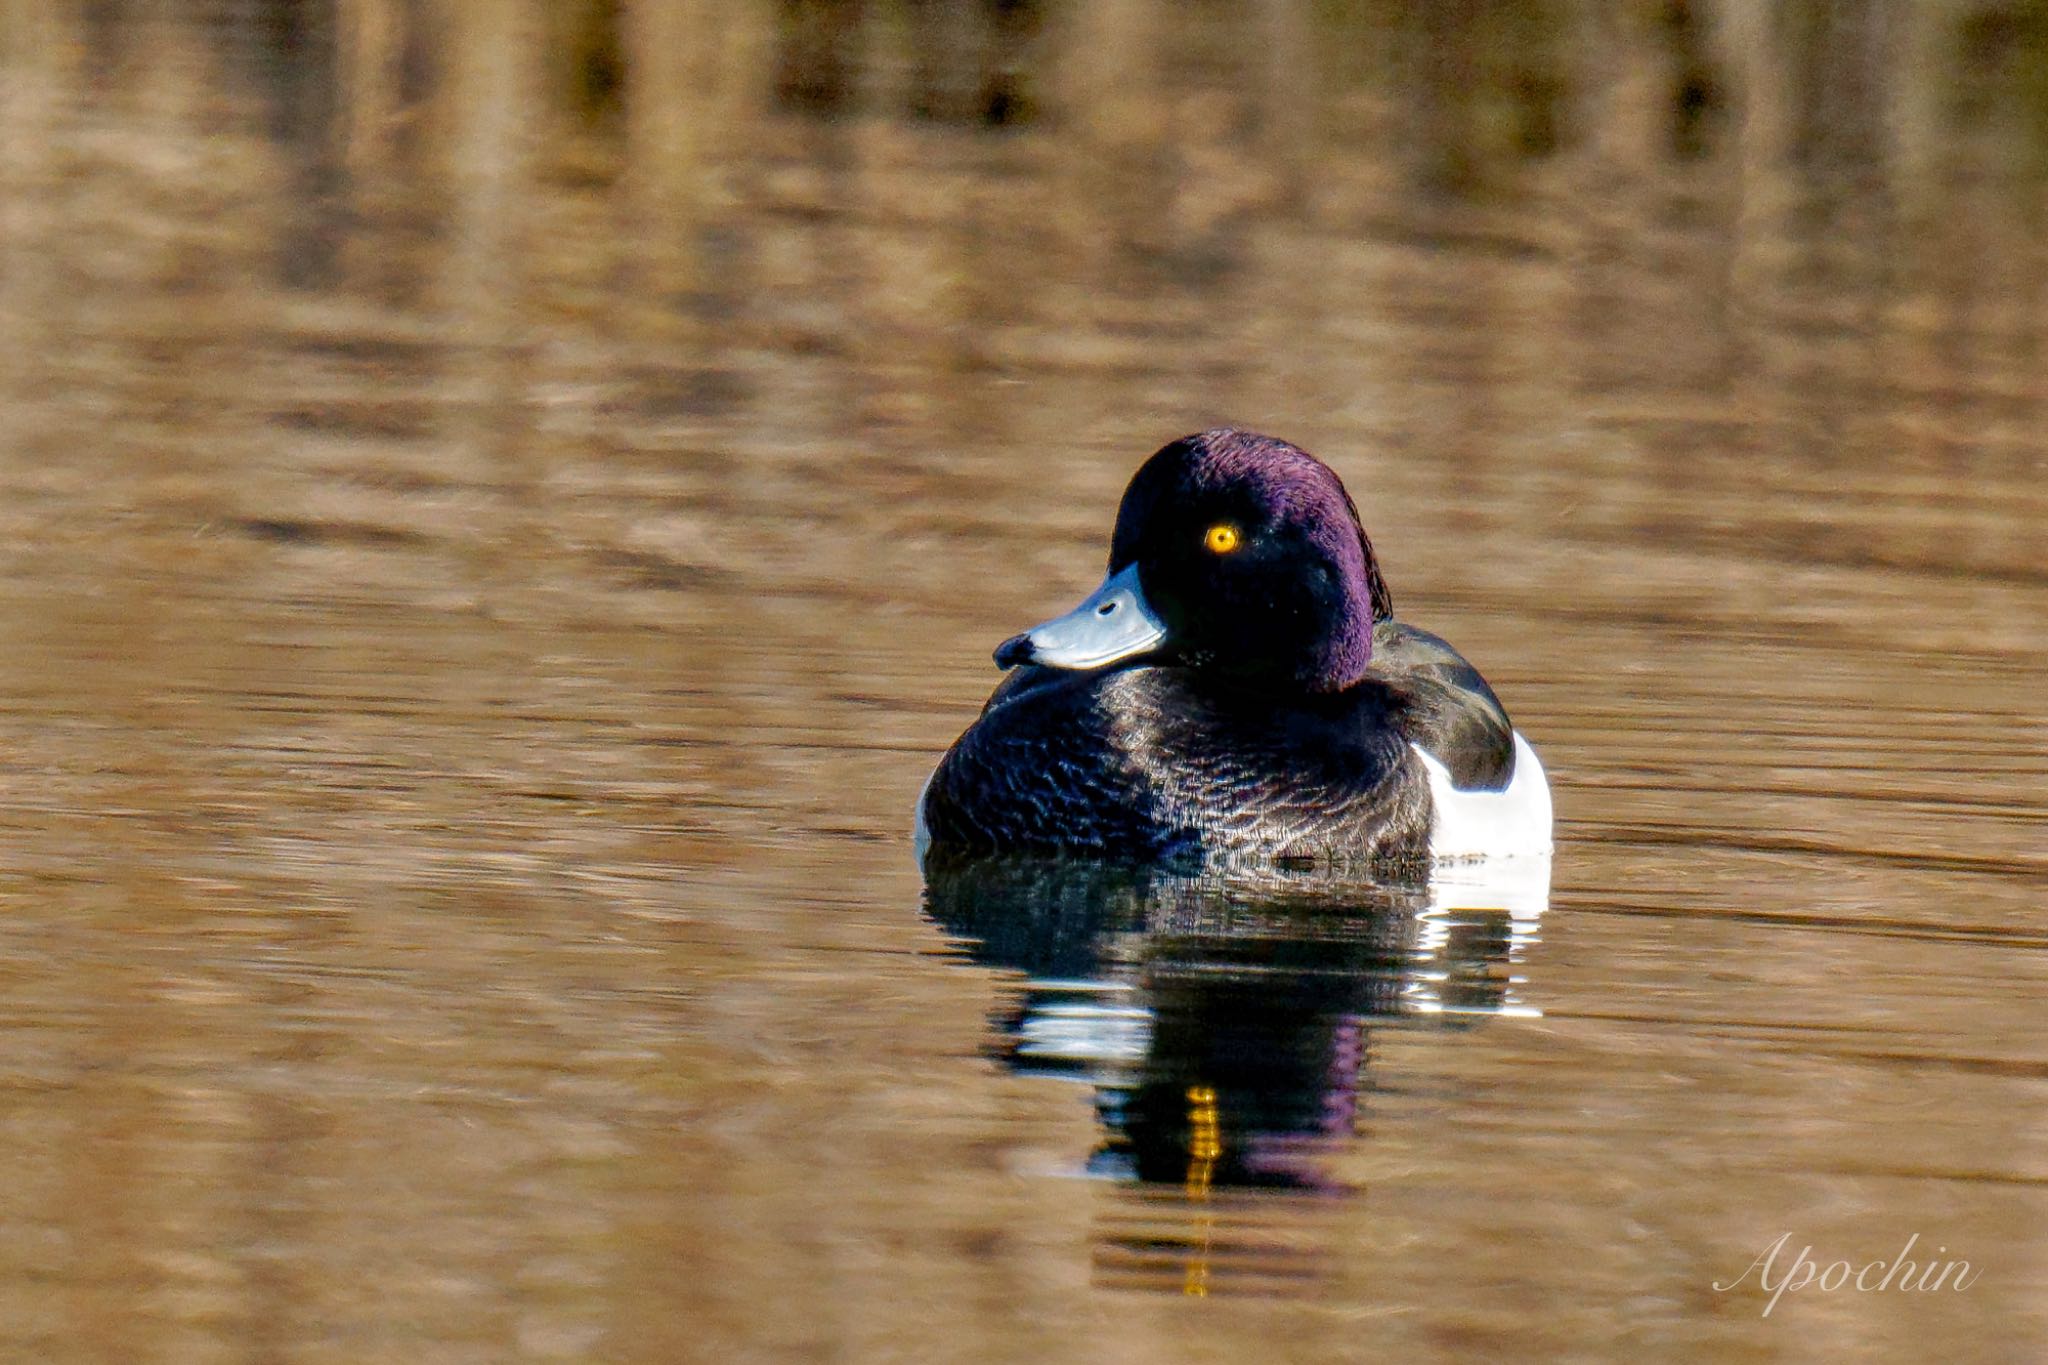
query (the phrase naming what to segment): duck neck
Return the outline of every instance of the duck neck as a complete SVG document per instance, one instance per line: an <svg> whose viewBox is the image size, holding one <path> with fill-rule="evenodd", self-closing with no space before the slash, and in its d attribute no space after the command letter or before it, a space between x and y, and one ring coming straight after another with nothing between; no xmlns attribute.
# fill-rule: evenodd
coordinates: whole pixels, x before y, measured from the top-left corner
<svg viewBox="0 0 2048 1365"><path fill-rule="evenodd" d="M1297 683L1307 691L1318 693L1341 692L1353 686L1364 677L1372 658L1373 621L1363 613L1347 616L1338 630L1332 632L1319 644L1297 676Z"/></svg>

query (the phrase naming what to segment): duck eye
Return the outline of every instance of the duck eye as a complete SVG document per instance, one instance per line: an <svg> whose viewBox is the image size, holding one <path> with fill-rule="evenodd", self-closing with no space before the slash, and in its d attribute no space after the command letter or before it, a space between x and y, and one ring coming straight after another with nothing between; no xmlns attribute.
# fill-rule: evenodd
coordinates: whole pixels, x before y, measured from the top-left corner
<svg viewBox="0 0 2048 1365"><path fill-rule="evenodd" d="M1227 523L1219 523L1209 528L1204 537L1205 547L1214 554L1228 554L1235 550L1241 542L1241 534L1237 528Z"/></svg>

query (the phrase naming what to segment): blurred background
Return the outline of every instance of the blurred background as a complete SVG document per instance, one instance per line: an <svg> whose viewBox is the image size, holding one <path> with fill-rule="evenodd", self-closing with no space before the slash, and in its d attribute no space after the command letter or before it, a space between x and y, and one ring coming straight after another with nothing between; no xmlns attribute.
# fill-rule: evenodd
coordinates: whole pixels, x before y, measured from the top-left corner
<svg viewBox="0 0 2048 1365"><path fill-rule="evenodd" d="M2040 691L2048 650L2048 7L1963 0L1366 4L1289 0L4 0L0 49L0 1352L37 1360L1418 1359L2030 1359L2048 1333L2048 1016L2048 742ZM1335 465L1357 498L1404 617L1447 635L1482 667L1550 767L1561 835L1548 904L1254 902L1084 887L921 887L907 840L918 785L997 680L988 650L1095 584L1122 484L1167 439L1227 420L1295 440ZM1981 1271L1964 1292L1719 1292L1784 1232L1822 1264L1944 1252ZM1258 1124L1285 1157L1238 1160Z"/></svg>

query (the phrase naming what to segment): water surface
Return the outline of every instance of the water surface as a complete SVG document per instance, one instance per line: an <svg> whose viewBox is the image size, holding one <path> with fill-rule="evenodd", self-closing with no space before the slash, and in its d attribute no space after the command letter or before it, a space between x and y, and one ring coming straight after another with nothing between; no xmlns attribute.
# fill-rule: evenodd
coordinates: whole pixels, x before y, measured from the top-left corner
<svg viewBox="0 0 2048 1365"><path fill-rule="evenodd" d="M56 6L8 19L0 233L0 1343L18 1358L127 1360L1652 1358L2029 1360L2048 1334L2047 1014L2048 566L2037 25L1908 6L1890 27L1825 8L1674 7L1665 24L1496 15L1338 22L1303 5L1207 6L1184 25L1142 2L946 38L874 18L852 35L736 5L585 34L626 95L518 4L424 12L406 4L221 10ZM1231 419L1321 453L1355 492L1402 612L1479 661L1549 766L1561 821L1547 900L1283 886L922 885L907 849L913 795L996 680L987 650L1095 582L1122 482L1165 439ZM1824 1264L1940 1247L1982 1272L1964 1292L1716 1292L1784 1233ZM995 56L974 62L919 63L942 40Z"/></svg>

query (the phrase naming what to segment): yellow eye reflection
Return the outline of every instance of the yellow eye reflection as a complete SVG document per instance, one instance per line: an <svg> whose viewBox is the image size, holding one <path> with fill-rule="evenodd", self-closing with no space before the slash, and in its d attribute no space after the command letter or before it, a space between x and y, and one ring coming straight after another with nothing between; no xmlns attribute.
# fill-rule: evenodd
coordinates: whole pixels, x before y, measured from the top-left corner
<svg viewBox="0 0 2048 1365"><path fill-rule="evenodd" d="M1241 533L1236 527L1226 523L1219 523L1209 528L1204 537L1205 547L1214 554L1229 554L1241 544Z"/></svg>

